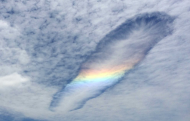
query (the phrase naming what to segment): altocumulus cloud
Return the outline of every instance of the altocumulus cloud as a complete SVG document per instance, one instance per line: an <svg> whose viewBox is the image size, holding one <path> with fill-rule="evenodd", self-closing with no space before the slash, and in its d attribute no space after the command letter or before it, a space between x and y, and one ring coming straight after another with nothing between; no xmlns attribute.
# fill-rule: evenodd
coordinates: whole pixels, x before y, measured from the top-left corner
<svg viewBox="0 0 190 121"><path fill-rule="evenodd" d="M65 110L73 110L81 108L86 101L84 101L95 97L103 92L107 88L117 83L121 80L123 76L137 65L145 57L149 50L153 48L155 44L168 35L172 33L171 25L173 18L169 16L162 13L153 13L149 14L143 14L128 20L122 24L117 28L109 33L106 37L101 40L96 49L88 58L83 64L80 69L79 75L69 84L65 87L60 92L56 93L50 107L51 108L55 107L59 102L60 98L64 97L61 102L64 103L60 107L63 109L65 106Z"/></svg>
<svg viewBox="0 0 190 121"><path fill-rule="evenodd" d="M45 0L33 1L28 1L0 0L0 11L0 79L1 83L0 90L0 120L5 121L41 121L39 120L60 121L64 120L73 121L88 121L107 120L111 121L119 120L123 121L127 120L166 121L170 120L177 121L188 121L190 112L189 95L190 91L189 74L190 66L189 62L190 58L189 51L190 45L189 41L190 37L188 33L190 30L189 6L190 2L188 0L180 1L160 0L142 1L131 1L124 0L106 1L96 0L86 1L62 0L49 1ZM79 77L88 78L92 71L96 76L103 73L121 69L122 63L127 64L130 69L123 69L122 74L113 80L109 81L95 81L97 86L91 86L81 81L80 86L74 83ZM147 15L151 15L156 17L149 22L140 21L139 25L135 21L138 17L142 18ZM121 29L126 21L133 27L129 30L118 32L120 27ZM166 25L172 17L176 18L171 26ZM158 24L154 24L158 20L162 20ZM150 13L159 13L159 15L154 15ZM160 16L167 15L167 19ZM125 62L128 58L133 59Z"/></svg>

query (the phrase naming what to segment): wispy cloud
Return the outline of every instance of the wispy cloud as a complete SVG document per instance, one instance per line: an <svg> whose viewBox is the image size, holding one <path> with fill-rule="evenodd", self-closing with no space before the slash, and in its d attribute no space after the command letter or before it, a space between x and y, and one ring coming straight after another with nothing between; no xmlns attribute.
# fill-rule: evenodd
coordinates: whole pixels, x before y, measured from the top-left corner
<svg viewBox="0 0 190 121"><path fill-rule="evenodd" d="M105 91L108 87L112 86L120 81L125 74L135 67L138 63L142 61L142 60L153 46L166 36L171 34L172 32L171 24L173 20L173 18L165 14L161 13L152 13L150 14L144 14L136 16L133 18L128 20L122 24L117 28L109 33L105 38L103 38L97 46L96 50L93 54L89 56L85 63L84 62L82 66L78 76L69 84L61 90L61 92L56 93L52 102L50 106L51 109L56 107L61 101L61 110L65 110L69 111L78 109L83 107L87 100L91 99L96 97Z"/></svg>
<svg viewBox="0 0 190 121"><path fill-rule="evenodd" d="M105 1L99 0L84 1L68 0L56 0L52 1L44 0L35 0L31 1L19 0L0 0L0 105L0 120L11 121L43 120L56 121L68 120L69 121L76 121L119 120L123 121L127 119L136 121L143 120L149 121L156 120L169 121L167 120L180 121L189 121L189 100L190 86L188 80L190 71L189 62L190 58L189 51L190 26L189 21L189 8L190 0L185 0L181 1L177 0L139 0L135 1L121 0L109 0ZM131 20L131 23L135 24L135 15L145 15L145 13L153 13L157 11L175 17L173 24L173 34L164 38L163 36L170 27L156 26L151 29L144 29L152 24L148 24L140 25L138 31L132 28L127 37L119 34L116 37L118 27L127 20ZM125 72L135 65L136 66L127 73L119 76L123 78L117 84L117 79L110 81L95 80L90 82L99 83L93 88L86 88L86 91L82 90L83 82L79 79L87 76L84 78L92 79L99 75L102 78L107 75L111 75L121 69L122 64L131 65L118 72ZM55 112L50 111L49 108L53 96L58 90L62 90L62 86L69 90L62 91L53 98L59 98L56 104ZM156 44L154 42L149 44L155 48L149 47L147 40L151 40L159 37L163 39ZM115 40L110 44L106 39L106 33L108 41L112 34ZM71 110L83 105L83 108L69 112L64 110ZM65 95L61 98L62 93L68 94L67 99ZM123 62L129 57L134 59ZM72 80L82 83L73 83ZM81 95L74 90L78 89ZM64 103L69 105L66 109ZM106 88L116 83L117 85ZM152 49L150 52L146 48ZM137 52L137 56L132 56ZM153 25L155 19L152 19ZM114 41L120 39L119 41Z"/></svg>

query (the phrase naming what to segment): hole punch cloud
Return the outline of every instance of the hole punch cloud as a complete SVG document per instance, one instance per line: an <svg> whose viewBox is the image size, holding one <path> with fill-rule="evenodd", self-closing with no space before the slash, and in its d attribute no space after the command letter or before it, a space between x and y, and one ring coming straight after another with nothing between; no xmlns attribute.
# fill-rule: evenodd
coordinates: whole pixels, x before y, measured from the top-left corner
<svg viewBox="0 0 190 121"><path fill-rule="evenodd" d="M75 78L60 91L55 94L50 105L50 110L61 110L70 111L82 108L85 103L90 99L98 96L111 86L112 86L119 82L125 74L135 67L138 63L142 61L150 50L161 40L172 33L172 29L171 24L174 18L164 13L157 12L153 13L147 13L136 16L128 20L112 31L103 38L97 46L96 49L87 59L82 65L79 73L77 77Z"/></svg>

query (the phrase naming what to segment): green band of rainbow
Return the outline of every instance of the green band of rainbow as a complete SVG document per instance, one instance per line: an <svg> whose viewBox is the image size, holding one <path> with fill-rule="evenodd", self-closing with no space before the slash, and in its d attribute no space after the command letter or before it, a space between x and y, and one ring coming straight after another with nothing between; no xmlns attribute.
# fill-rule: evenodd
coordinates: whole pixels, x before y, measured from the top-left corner
<svg viewBox="0 0 190 121"><path fill-rule="evenodd" d="M68 86L73 88L76 87L87 86L92 85L90 86L95 86L97 84L104 86L105 86L104 84L108 85L113 84L113 83L118 81L128 70L132 69L137 62L138 61L133 61L133 62L126 64L126 63L124 64L113 67L112 67L105 69L94 69L82 70L79 74Z"/></svg>

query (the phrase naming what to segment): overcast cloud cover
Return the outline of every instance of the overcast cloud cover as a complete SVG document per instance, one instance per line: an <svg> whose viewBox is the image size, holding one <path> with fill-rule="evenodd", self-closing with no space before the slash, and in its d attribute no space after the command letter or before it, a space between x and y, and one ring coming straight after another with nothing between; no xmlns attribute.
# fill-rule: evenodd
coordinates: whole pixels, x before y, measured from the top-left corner
<svg viewBox="0 0 190 121"><path fill-rule="evenodd" d="M190 49L190 0L137 0L133 1L125 0L54 0L0 0L0 100L0 121L143 121L189 121L190 119ZM67 93L68 87L79 74L85 69L102 69L118 65L132 58L138 61L118 80L113 83L103 83L95 89L90 88L86 91L80 91L87 88L80 86L79 93L75 90L71 93ZM161 18L159 26L155 24L156 19L135 29L125 30L130 32L122 34L117 28L122 27L127 20L135 24L134 19L139 16L142 18L157 12L156 18ZM138 55L133 57L134 53ZM167 16L165 19L162 15ZM97 55L95 53L102 53Z"/></svg>

